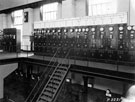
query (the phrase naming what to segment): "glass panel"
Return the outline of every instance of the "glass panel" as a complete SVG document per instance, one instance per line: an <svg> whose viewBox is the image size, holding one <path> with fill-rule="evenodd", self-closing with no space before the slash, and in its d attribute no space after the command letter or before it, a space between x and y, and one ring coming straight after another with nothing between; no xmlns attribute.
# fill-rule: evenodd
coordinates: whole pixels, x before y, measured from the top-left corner
<svg viewBox="0 0 135 102"><path fill-rule="evenodd" d="M101 15L108 14L116 13L117 7L117 6L116 2L117 4L116 0L89 0L88 3L88 8L89 14L88 12L89 16L97 15Z"/></svg>
<svg viewBox="0 0 135 102"><path fill-rule="evenodd" d="M23 24L23 10L16 10L18 11L14 11L12 14L12 15L14 19L14 23L13 21L14 25Z"/></svg>
<svg viewBox="0 0 135 102"><path fill-rule="evenodd" d="M42 9L43 8L42 12L43 10L42 14L43 12L43 20L55 20L57 15L58 3L56 1L55 3L47 4L43 5Z"/></svg>

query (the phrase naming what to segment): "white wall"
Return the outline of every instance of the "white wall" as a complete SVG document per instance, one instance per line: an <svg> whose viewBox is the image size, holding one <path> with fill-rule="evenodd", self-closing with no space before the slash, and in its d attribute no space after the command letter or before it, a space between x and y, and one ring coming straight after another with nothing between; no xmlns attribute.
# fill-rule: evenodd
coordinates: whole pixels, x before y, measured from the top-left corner
<svg viewBox="0 0 135 102"><path fill-rule="evenodd" d="M7 28L11 28L13 25L13 23L11 19L11 14L7 14L6 16L8 17L6 17L7 21L6 24L7 22Z"/></svg>
<svg viewBox="0 0 135 102"><path fill-rule="evenodd" d="M28 37L32 34L33 28L33 21L34 23L33 16L33 9L29 8L25 9L24 8L24 12L28 12L28 22L24 22L23 25L23 30L22 41L22 45L30 45L30 37Z"/></svg>
<svg viewBox="0 0 135 102"><path fill-rule="evenodd" d="M3 89L4 91L4 82L2 77L0 75L0 98L1 100L4 96L3 91L4 93Z"/></svg>
<svg viewBox="0 0 135 102"><path fill-rule="evenodd" d="M0 30L4 29L3 28L3 14L0 14L0 23L1 21L0 26Z"/></svg>
<svg viewBox="0 0 135 102"><path fill-rule="evenodd" d="M116 0L117 2L117 12L129 12L129 1L131 0Z"/></svg>
<svg viewBox="0 0 135 102"><path fill-rule="evenodd" d="M11 73L17 68L18 68L18 64L16 63L11 64L1 65L0 66L0 76L4 78L6 77Z"/></svg>
<svg viewBox="0 0 135 102"><path fill-rule="evenodd" d="M129 24L131 25L135 25L135 0L130 0L130 20Z"/></svg>
<svg viewBox="0 0 135 102"><path fill-rule="evenodd" d="M5 14L0 14L0 22L1 20L0 25L0 29L8 28L7 27L7 15Z"/></svg>
<svg viewBox="0 0 135 102"><path fill-rule="evenodd" d="M40 8L35 8L33 11L33 17L34 21L40 21Z"/></svg>
<svg viewBox="0 0 135 102"><path fill-rule="evenodd" d="M78 17L87 16L86 11L87 7L86 9L87 5L86 3L88 3L86 1L88 0L75 0L75 17Z"/></svg>
<svg viewBox="0 0 135 102"><path fill-rule="evenodd" d="M75 0L66 0L62 1L62 18L71 18L75 17Z"/></svg>
<svg viewBox="0 0 135 102"><path fill-rule="evenodd" d="M0 66L0 99L2 99L4 95L4 85L3 87L4 83L4 78L6 77L11 73L18 68L18 64L16 63L11 64L1 65Z"/></svg>

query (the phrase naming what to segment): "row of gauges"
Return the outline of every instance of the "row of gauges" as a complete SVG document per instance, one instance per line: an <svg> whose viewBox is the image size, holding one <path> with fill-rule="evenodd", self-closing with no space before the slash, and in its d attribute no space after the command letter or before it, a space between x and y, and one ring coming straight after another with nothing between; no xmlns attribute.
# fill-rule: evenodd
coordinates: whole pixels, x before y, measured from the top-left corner
<svg viewBox="0 0 135 102"><path fill-rule="evenodd" d="M36 29L34 30L34 34L37 33L57 33L55 32L60 33L62 32L62 29L56 29L58 30L54 29ZM89 30L89 28L81 28L83 29L79 28L75 28L77 29L70 28L69 32L88 32ZM64 29L63 32L66 32L64 33L68 32L68 29ZM90 28L92 29L90 30L94 32L96 29L94 28ZM102 30L103 29L105 28L101 28L101 32Z"/></svg>
<svg viewBox="0 0 135 102"><path fill-rule="evenodd" d="M4 38L11 38L15 39L15 35L11 35L13 34L9 35L3 35Z"/></svg>
<svg viewBox="0 0 135 102"><path fill-rule="evenodd" d="M64 32L68 32L68 29L65 28L61 29L60 28L56 29L51 29L47 28L45 29L36 29L35 28L34 33L57 33L55 32L59 33ZM88 27L84 28L74 28L76 29L71 28L70 27L69 32L87 32L92 31L92 32L96 31L96 27L93 27L89 28L91 27ZM127 26L127 30L135 30L135 26ZM121 31L125 29L123 28L125 27L121 26L118 28L120 32ZM105 31L106 28L102 27L101 28L100 26L99 31ZM108 29L109 31L113 31L114 29L114 27L109 27ZM91 30L90 31L90 29L91 29Z"/></svg>

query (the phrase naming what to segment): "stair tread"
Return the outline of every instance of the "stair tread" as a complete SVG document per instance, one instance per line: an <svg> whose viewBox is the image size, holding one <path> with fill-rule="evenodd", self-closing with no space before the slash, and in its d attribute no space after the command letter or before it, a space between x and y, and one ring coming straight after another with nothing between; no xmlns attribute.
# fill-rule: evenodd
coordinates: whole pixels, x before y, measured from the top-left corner
<svg viewBox="0 0 135 102"><path fill-rule="evenodd" d="M56 90L57 88L50 85L47 85L47 88L51 88L52 90L52 88Z"/></svg>
<svg viewBox="0 0 135 102"><path fill-rule="evenodd" d="M69 67L65 66L58 66L61 68L67 69Z"/></svg>
<svg viewBox="0 0 135 102"><path fill-rule="evenodd" d="M58 81L52 80L48 83L50 83L58 85L61 83Z"/></svg>
<svg viewBox="0 0 135 102"><path fill-rule="evenodd" d="M58 77L53 76L51 79L52 80L56 80L61 81L63 79Z"/></svg>
<svg viewBox="0 0 135 102"><path fill-rule="evenodd" d="M59 79L60 79L64 76L56 75L51 76Z"/></svg>
<svg viewBox="0 0 135 102"><path fill-rule="evenodd" d="M40 99L48 101L49 101L53 100L51 98L44 95L43 94L40 98Z"/></svg>
<svg viewBox="0 0 135 102"><path fill-rule="evenodd" d="M43 92L42 92L38 102L51 102L54 96L57 91L57 90L59 87L63 79L68 71L68 67L66 66L61 66L57 67L55 71L51 76L49 81L46 87Z"/></svg>
<svg viewBox="0 0 135 102"><path fill-rule="evenodd" d="M57 90L58 85L56 85L48 84L49 87L56 88Z"/></svg>
<svg viewBox="0 0 135 102"><path fill-rule="evenodd" d="M65 71L63 71L59 69L58 68L55 72L55 73L62 74L62 75L65 74Z"/></svg>
<svg viewBox="0 0 135 102"><path fill-rule="evenodd" d="M50 101L46 101L41 99L42 100L37 101L40 102L48 102Z"/></svg>
<svg viewBox="0 0 135 102"><path fill-rule="evenodd" d="M62 70L67 71L67 67L59 67L56 69L58 69Z"/></svg>
<svg viewBox="0 0 135 102"><path fill-rule="evenodd" d="M53 77L54 76L62 77L61 76L63 75L59 73L54 73Z"/></svg>
<svg viewBox="0 0 135 102"><path fill-rule="evenodd" d="M55 86L53 87L60 86L55 84L50 83L47 85L51 86Z"/></svg>
<svg viewBox="0 0 135 102"><path fill-rule="evenodd" d="M53 93L46 91L44 91L43 94L45 95L52 96L53 94Z"/></svg>
<svg viewBox="0 0 135 102"><path fill-rule="evenodd" d="M55 90L50 88L47 88L44 90L52 93L55 93Z"/></svg>
<svg viewBox="0 0 135 102"><path fill-rule="evenodd" d="M51 91L52 91L52 88L48 87L47 86L46 90ZM53 91L56 91L56 89L53 89Z"/></svg>

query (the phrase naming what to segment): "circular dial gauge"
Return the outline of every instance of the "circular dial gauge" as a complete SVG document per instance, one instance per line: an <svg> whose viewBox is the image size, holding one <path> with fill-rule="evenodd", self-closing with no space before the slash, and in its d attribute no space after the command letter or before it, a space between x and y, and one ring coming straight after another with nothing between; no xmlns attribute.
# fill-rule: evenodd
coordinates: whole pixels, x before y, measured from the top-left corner
<svg viewBox="0 0 135 102"><path fill-rule="evenodd" d="M123 30L124 28L123 27L119 27L119 30Z"/></svg>
<svg viewBox="0 0 135 102"><path fill-rule="evenodd" d="M101 29L100 27L100 31L104 31L104 30L103 26Z"/></svg>
<svg viewBox="0 0 135 102"><path fill-rule="evenodd" d="M87 30L84 28L81 30L84 32Z"/></svg>
<svg viewBox="0 0 135 102"><path fill-rule="evenodd" d="M66 28L65 30L64 28L64 32L67 32Z"/></svg>
<svg viewBox="0 0 135 102"><path fill-rule="evenodd" d="M128 26L127 29L130 30L132 29L131 26Z"/></svg>
<svg viewBox="0 0 135 102"><path fill-rule="evenodd" d="M133 30L135 30L135 26L133 26Z"/></svg>
<svg viewBox="0 0 135 102"><path fill-rule="evenodd" d="M87 29L86 27L86 31L89 31L88 27Z"/></svg>
<svg viewBox="0 0 135 102"><path fill-rule="evenodd" d="M79 28L79 32L81 32L81 28Z"/></svg>
<svg viewBox="0 0 135 102"><path fill-rule="evenodd" d="M113 31L113 27L109 27L109 31Z"/></svg>
<svg viewBox="0 0 135 102"><path fill-rule="evenodd" d="M75 32L78 32L78 29L76 27Z"/></svg>
<svg viewBox="0 0 135 102"><path fill-rule="evenodd" d="M70 32L73 32L73 29L70 29Z"/></svg>
<svg viewBox="0 0 135 102"><path fill-rule="evenodd" d="M58 29L58 32L60 32L60 29Z"/></svg>
<svg viewBox="0 0 135 102"><path fill-rule="evenodd" d="M95 31L95 28L92 28L91 31Z"/></svg>

